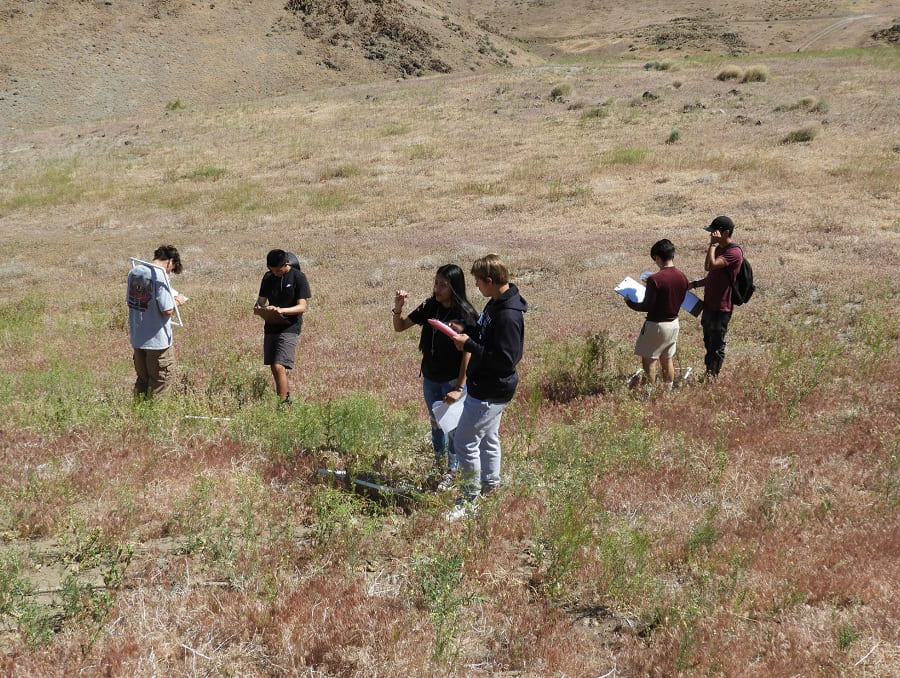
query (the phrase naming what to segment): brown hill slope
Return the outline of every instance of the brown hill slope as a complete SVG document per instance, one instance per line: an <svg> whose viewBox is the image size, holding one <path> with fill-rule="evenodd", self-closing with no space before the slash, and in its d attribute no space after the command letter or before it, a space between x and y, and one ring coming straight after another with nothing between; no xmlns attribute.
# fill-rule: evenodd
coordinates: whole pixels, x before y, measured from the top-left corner
<svg viewBox="0 0 900 678"><path fill-rule="evenodd" d="M251 0L199 3L188 0L98 1L67 2L44 0L26 3L1 0L0 9L0 131L102 117L162 106L175 101L190 104L253 100L312 87L508 65L522 65L536 61L505 39L490 35L470 20L454 18L438 4L413 0L348 0L316 4L293 0Z"/></svg>
<svg viewBox="0 0 900 678"><path fill-rule="evenodd" d="M832 0L641 1L622 3L600 0L539 0L508 2L473 0L241 0L194 2L190 0L0 0L0 132L132 113L176 103L191 105L254 100L305 89L394 78L532 64L549 57L622 56L639 59L704 54L739 54L862 45L897 40L892 28L900 16L900 3L889 0L861 0L851 3Z"/></svg>

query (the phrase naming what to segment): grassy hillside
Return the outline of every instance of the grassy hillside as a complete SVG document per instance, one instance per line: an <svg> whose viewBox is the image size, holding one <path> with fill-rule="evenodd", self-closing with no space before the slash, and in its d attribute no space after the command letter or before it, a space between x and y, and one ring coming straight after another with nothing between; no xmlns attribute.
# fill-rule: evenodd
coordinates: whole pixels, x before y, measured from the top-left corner
<svg viewBox="0 0 900 678"><path fill-rule="evenodd" d="M891 253L898 246L898 52L893 46L773 55L608 58L327 87L255 101L202 106L187 96L142 114L10 131L0 138L0 531L0 665L4 674L225 675L894 675L900 667L898 628L898 287ZM429 295L434 268L449 261L464 267L489 250L502 253L529 304L521 387L503 419L504 489L471 520L449 526L441 518L454 497L430 490L428 426L421 400L416 334L391 331L393 290L405 286L415 304ZM691 278L700 275L709 219L729 213L758 278L758 296L735 313L720 380L636 399L624 386L639 361L631 352L641 321L611 289L620 279L650 267L649 248L661 236L677 244L676 262ZM179 370L175 392L163 401L135 404L123 298L129 256L147 257L163 241L178 245L186 267L175 285L190 297L175 342ZM279 245L299 253L314 292L298 351L294 408L278 412L261 356L261 326L251 312L268 249ZM317 472L324 467L415 490L394 498L359 494ZM703 366L699 322L685 316L679 346L680 368Z"/></svg>

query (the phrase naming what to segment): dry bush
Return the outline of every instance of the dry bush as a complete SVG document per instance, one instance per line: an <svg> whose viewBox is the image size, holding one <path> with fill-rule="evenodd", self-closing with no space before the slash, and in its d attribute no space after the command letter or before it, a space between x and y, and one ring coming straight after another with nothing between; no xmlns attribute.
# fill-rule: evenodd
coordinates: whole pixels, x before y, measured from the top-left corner
<svg viewBox="0 0 900 678"><path fill-rule="evenodd" d="M716 79L721 81L734 80L743 81L744 76L744 72L741 68L731 65L725 67L717 73Z"/></svg>
<svg viewBox="0 0 900 678"><path fill-rule="evenodd" d="M768 80L769 76L769 71L768 67L761 65L756 65L747 68L744 72L740 80L741 83L756 82L764 82Z"/></svg>

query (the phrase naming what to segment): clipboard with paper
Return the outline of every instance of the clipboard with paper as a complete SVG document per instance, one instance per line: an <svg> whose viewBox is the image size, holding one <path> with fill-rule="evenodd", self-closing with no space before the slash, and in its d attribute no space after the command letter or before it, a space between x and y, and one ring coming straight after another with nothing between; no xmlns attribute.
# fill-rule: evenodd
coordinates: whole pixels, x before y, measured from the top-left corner
<svg viewBox="0 0 900 678"><path fill-rule="evenodd" d="M155 264L134 257L130 257L131 269L138 265L142 265L146 266L157 275L160 270L162 273L161 280L172 297L174 302L174 298L178 293L172 286L168 275L165 269ZM180 314L178 304L174 303L174 312L170 321L172 325L176 326L183 327L183 323Z"/></svg>
<svg viewBox="0 0 900 678"><path fill-rule="evenodd" d="M643 302L646 291L646 287L640 282L628 276L627 276L613 289L622 296L636 303ZM699 316L703 309L703 304L701 299L688 290L680 307L695 317Z"/></svg>

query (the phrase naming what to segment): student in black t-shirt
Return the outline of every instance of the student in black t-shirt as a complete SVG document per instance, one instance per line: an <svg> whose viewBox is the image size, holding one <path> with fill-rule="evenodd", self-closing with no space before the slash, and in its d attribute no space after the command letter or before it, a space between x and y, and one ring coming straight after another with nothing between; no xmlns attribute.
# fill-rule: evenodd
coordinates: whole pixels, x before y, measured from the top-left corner
<svg viewBox="0 0 900 678"><path fill-rule="evenodd" d="M291 265L286 251L275 248L267 254L267 266L269 270L262 279L257 302L254 307L254 314L259 315L265 319L264 334L264 364L269 365L274 379L276 392L283 404L290 404L289 372L294 366L296 346L302 326L303 314L307 309L307 301L311 295L309 285L305 274Z"/></svg>
<svg viewBox="0 0 900 678"><path fill-rule="evenodd" d="M435 470L443 475L440 488L448 489L452 486L458 467L452 436L446 436L435 420L431 410L433 403L440 401L451 403L461 399L466 387L466 370L469 359L469 353L458 351L449 337L434 328L428 323L428 319L436 319L446 324L453 323L471 328L477 323L477 314L466 296L465 277L461 267L447 263L436 270L432 296L405 317L401 313L409 293L401 289L396 292L392 314L394 331L403 332L416 324L422 327L418 350L422 352L421 373L423 380L423 395L431 423ZM447 459L446 474L443 460L446 453Z"/></svg>

